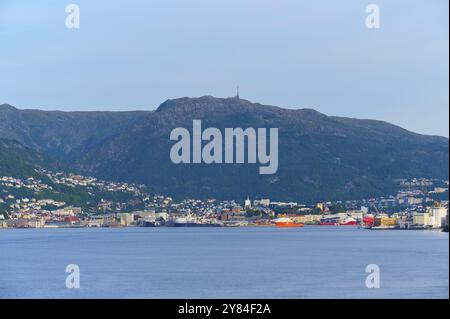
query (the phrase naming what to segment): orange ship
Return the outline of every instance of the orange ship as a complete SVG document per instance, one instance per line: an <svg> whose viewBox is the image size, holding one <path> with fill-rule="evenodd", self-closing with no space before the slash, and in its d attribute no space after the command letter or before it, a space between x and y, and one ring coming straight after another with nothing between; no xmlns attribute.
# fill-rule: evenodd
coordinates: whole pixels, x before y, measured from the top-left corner
<svg viewBox="0 0 450 319"><path fill-rule="evenodd" d="M305 224L296 222L289 218L279 218L275 220L275 224L277 227L286 228L303 227L304 225Z"/></svg>

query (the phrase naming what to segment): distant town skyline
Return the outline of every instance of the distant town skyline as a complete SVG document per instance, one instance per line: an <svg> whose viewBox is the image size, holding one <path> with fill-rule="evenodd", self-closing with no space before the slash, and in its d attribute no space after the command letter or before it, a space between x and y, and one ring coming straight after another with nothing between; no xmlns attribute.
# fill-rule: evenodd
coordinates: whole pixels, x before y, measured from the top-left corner
<svg viewBox="0 0 450 319"><path fill-rule="evenodd" d="M62 1L7 1L0 2L0 37L4 45L0 53L0 104L7 103L19 108L69 111L124 110L154 110L166 99L209 95L220 97L234 96L239 85L241 98L256 102L288 108L311 108L328 115L383 120L418 133L449 137L448 2L443 0L425 1L351 1L343 3L322 0L313 2L253 0L241 1L235 0L219 1L193 0L188 2L179 0L165 1ZM380 6L380 29L368 29L365 24L366 7L370 2ZM70 2L80 6L80 29L67 29L65 8Z"/></svg>

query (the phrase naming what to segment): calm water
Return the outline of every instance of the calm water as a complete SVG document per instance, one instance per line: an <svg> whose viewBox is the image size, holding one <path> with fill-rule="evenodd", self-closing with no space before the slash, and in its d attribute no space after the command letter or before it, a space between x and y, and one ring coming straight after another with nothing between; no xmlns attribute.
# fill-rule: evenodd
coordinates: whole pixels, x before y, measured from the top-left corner
<svg viewBox="0 0 450 319"><path fill-rule="evenodd" d="M449 234L432 231L374 231L343 227L339 228L307 226L301 229L251 228L133 228L111 229L0 229L0 298L82 298L86 297L109 298L329 298L449 298ZM65 284L65 267L69 264L78 264L81 272L81 289L66 289ZM366 276L365 267L369 264L377 264L380 268L381 288L368 290L365 285Z"/></svg>

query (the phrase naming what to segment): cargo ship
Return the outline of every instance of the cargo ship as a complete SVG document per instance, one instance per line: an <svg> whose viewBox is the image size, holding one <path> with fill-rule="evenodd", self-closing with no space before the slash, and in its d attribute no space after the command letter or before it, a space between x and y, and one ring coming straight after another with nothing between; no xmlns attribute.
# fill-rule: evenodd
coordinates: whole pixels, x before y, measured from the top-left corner
<svg viewBox="0 0 450 319"><path fill-rule="evenodd" d="M368 229L375 230L385 230L396 229L400 228L396 225L381 225L379 226L369 226L365 227Z"/></svg>
<svg viewBox="0 0 450 319"><path fill-rule="evenodd" d="M374 222L366 227L366 228L374 230L378 230L397 229L401 227L397 224L397 219L384 216L380 217L378 217L374 218Z"/></svg>
<svg viewBox="0 0 450 319"><path fill-rule="evenodd" d="M279 218L274 220L276 226L282 228L287 228L302 227L305 225L302 223L297 222L289 218Z"/></svg>
<svg viewBox="0 0 450 319"><path fill-rule="evenodd" d="M331 217L327 218L324 218L320 219L319 225L326 226L353 226L357 225L357 221L353 218L351 217L347 217L343 220L342 221L340 217Z"/></svg>
<svg viewBox="0 0 450 319"><path fill-rule="evenodd" d="M159 227L164 225L164 221L160 220L143 220L145 221L141 221L139 225L142 227Z"/></svg>
<svg viewBox="0 0 450 319"><path fill-rule="evenodd" d="M372 226L374 223L374 215L370 214L366 214L363 218L363 224L366 226Z"/></svg>
<svg viewBox="0 0 450 319"><path fill-rule="evenodd" d="M167 224L167 226L178 227L220 227L221 225L219 223L207 220L204 220L200 221L193 217L189 216L185 217L182 217L176 218Z"/></svg>

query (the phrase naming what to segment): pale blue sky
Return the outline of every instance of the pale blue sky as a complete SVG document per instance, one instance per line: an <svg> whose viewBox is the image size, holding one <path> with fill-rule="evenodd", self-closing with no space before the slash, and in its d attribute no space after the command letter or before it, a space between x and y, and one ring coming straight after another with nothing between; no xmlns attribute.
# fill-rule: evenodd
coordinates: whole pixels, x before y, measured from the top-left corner
<svg viewBox="0 0 450 319"><path fill-rule="evenodd" d="M209 95L225 97L234 95L236 86L240 85L242 97L257 102L292 108L311 107L329 115L334 115L385 120L417 132L448 136L449 127L448 0L417 1L253 0L209 0L85 1L80 0L64 1L0 0L0 103L8 103L21 108L33 108L67 110L117 110L154 109L167 98ZM81 12L81 29L71 31L65 27L65 6L70 3L79 4ZM379 4L381 11L381 29L365 28L365 6L370 3Z"/></svg>

